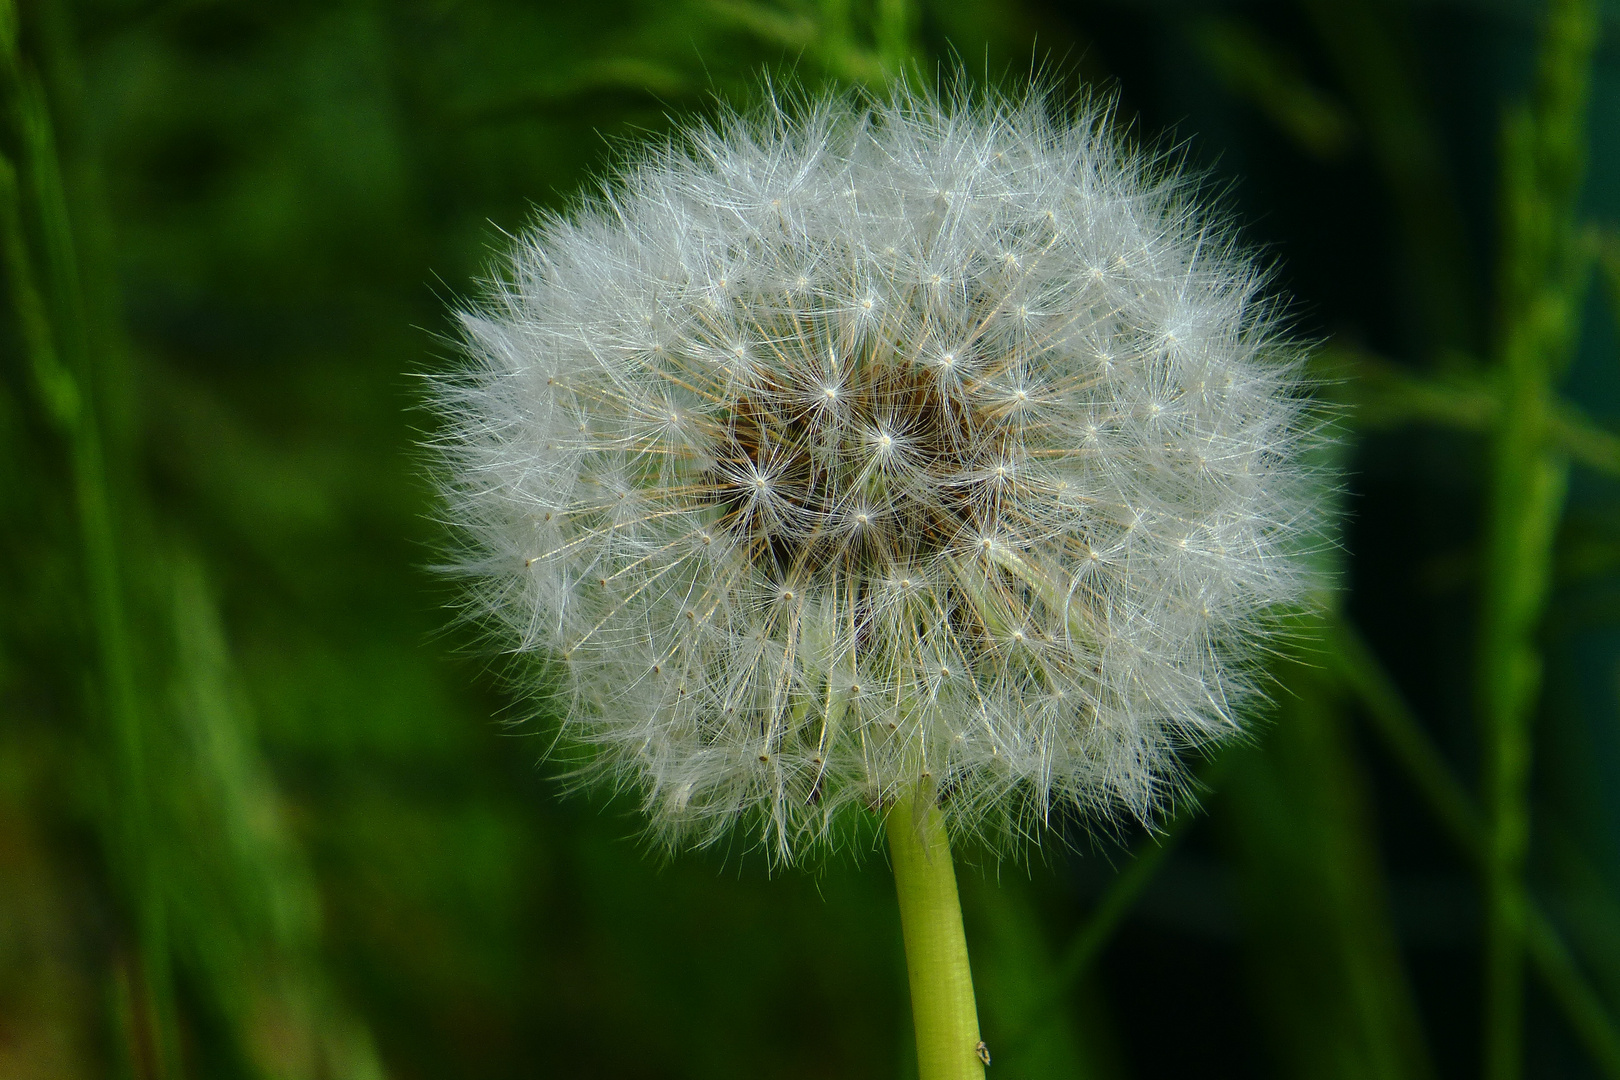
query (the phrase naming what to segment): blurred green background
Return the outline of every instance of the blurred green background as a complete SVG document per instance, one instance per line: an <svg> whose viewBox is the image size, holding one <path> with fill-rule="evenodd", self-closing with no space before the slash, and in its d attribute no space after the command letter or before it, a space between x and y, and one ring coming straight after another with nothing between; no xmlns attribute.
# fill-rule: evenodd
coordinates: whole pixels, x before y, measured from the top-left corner
<svg viewBox="0 0 1620 1080"><path fill-rule="evenodd" d="M1252 741L1204 765L1203 808L1164 827L1097 837L1070 821L1027 868L965 850L960 871L992 1077L1620 1077L1620 339L1620 8L1580 0L652 0L0 1L0 1031L0 1078L903 1077L915 1071L897 914L881 851L775 874L743 848L663 859L643 849L629 806L561 796L545 723L502 686L502 660L450 620L451 587L425 569L444 540L419 444L435 422L421 407L419 375L454 363L448 314L537 208L563 207L637 140L758 93L760 76L842 86L960 65L976 81L1107 87L1138 137L1201 170L1275 266L1300 334L1316 340L1322 395L1339 401L1345 517L1339 591L1275 661L1275 692Z"/></svg>

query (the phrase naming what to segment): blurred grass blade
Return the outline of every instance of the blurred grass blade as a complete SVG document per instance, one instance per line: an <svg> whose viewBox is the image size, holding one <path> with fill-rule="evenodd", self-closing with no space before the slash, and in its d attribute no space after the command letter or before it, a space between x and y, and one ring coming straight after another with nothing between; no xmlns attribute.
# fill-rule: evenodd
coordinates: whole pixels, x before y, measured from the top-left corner
<svg viewBox="0 0 1620 1080"><path fill-rule="evenodd" d="M1620 436L1596 426L1568 401L1554 404L1554 410L1548 421L1550 438L1558 451L1569 456L1575 462L1607 475L1620 477Z"/></svg>
<svg viewBox="0 0 1620 1080"><path fill-rule="evenodd" d="M1299 0L1358 112L1373 158L1394 200L1406 273L1416 305L1414 312L1429 350L1442 358L1463 356L1447 350L1466 348L1477 340L1476 305L1468 285L1469 262L1464 224L1436 129L1423 99L1405 38L1397 32L1397 8L1378 0Z"/></svg>
<svg viewBox="0 0 1620 1080"><path fill-rule="evenodd" d="M1612 323L1620 327L1620 232L1609 228L1601 233L1598 246L1600 262L1603 272L1606 294Z"/></svg>
<svg viewBox="0 0 1620 1080"><path fill-rule="evenodd" d="M1611 1014L1574 961L1557 930L1541 908L1526 896L1522 899L1524 944L1532 960L1563 1011L1573 1030L1586 1046L1601 1069L1608 1077L1620 1077L1620 1033Z"/></svg>
<svg viewBox="0 0 1620 1080"><path fill-rule="evenodd" d="M249 714L237 689L226 639L201 567L194 557L181 555L173 569L173 616L175 632L177 744L170 749L171 781L165 788L168 834L172 839L176 951L205 979L212 1000L225 1014L239 1052L261 1077L288 1080L319 1076L345 1080L375 1080L383 1075L366 1031L335 999L319 971L320 906L314 879L289 825Z"/></svg>
<svg viewBox="0 0 1620 1080"><path fill-rule="evenodd" d="M1502 231L1497 372L1504 408L1493 445L1485 544L1478 678L1487 819L1484 1063L1488 1080L1517 1080L1523 1071L1523 952L1526 924L1523 877L1530 841L1531 722L1540 696L1542 662L1535 641L1551 577L1552 551L1563 509L1569 464L1550 437L1557 406L1553 384L1574 346L1580 316L1574 263L1578 261L1574 215L1584 169L1586 105L1599 21L1591 0L1552 0L1540 53L1535 98L1530 108L1510 111L1502 140Z"/></svg>
<svg viewBox="0 0 1620 1080"><path fill-rule="evenodd" d="M1380 736L1451 835L1475 861L1482 858L1481 820L1472 799L1432 743L1360 635L1341 618L1329 629L1329 653L1347 687L1359 697Z"/></svg>
<svg viewBox="0 0 1620 1080"><path fill-rule="evenodd" d="M709 6L715 15L773 44L788 48L808 48L816 41L819 32L825 32L826 20L819 28L815 20L802 14L785 12L751 0L709 0Z"/></svg>
<svg viewBox="0 0 1620 1080"><path fill-rule="evenodd" d="M987 881L977 875L963 875L967 889L969 929L974 945L975 982L980 987L985 1039L993 1055L993 1069L1004 1074L1037 1077L1070 1077L1102 1080L1123 1074L1102 1002L1082 983L1077 1008L1055 1008L1051 988L1057 984L1055 960L1041 931L1042 922L1026 884L1018 881Z"/></svg>
<svg viewBox="0 0 1620 1080"><path fill-rule="evenodd" d="M1041 1012L1052 1010L1083 981L1124 920L1198 816L1201 808L1189 801L1158 831L1139 843L1130 855L1126 866L1116 874L1052 966L1044 1004L1032 1014L1032 1023L1038 1022ZM1231 751L1224 751L1205 765L1198 778L1198 787L1216 788L1230 764Z"/></svg>
<svg viewBox="0 0 1620 1080"><path fill-rule="evenodd" d="M1417 375L1361 349L1331 344L1318 351L1313 363L1325 385L1325 392L1351 408L1358 425L1380 428L1412 423L1425 423L1458 430L1482 433L1492 431L1504 412L1498 391L1481 378L1455 373L1438 376ZM1598 426L1570 401L1555 399L1548 410L1546 435L1554 447L1576 463L1606 475L1620 477L1620 435Z"/></svg>
<svg viewBox="0 0 1620 1080"><path fill-rule="evenodd" d="M1287 1074L1302 1077L1428 1078L1434 1075L1393 924L1363 776L1343 726L1339 681L1317 664L1326 643L1323 625L1314 623L1289 659L1276 663L1278 720L1266 732L1263 746L1238 749L1236 766L1224 786L1218 822L1237 859L1250 952L1273 1041Z"/></svg>
<svg viewBox="0 0 1620 1080"><path fill-rule="evenodd" d="M40 292L24 233L21 200L16 169L4 155L0 153L0 234L10 295L32 371L34 385L48 419L64 434L71 436L80 419L81 399L77 382L61 364L44 299Z"/></svg>
<svg viewBox="0 0 1620 1080"><path fill-rule="evenodd" d="M1055 967L1053 979L1057 992L1066 993L1085 976L1197 816L1196 810L1188 807L1166 824L1161 832L1148 838L1131 853L1128 864L1114 878L1092 909L1082 926L1065 947Z"/></svg>
<svg viewBox="0 0 1620 1080"><path fill-rule="evenodd" d="M1307 153L1323 161L1343 157L1355 139L1354 124L1346 109L1333 97L1310 82L1294 57L1241 20L1213 15L1195 22L1191 29L1192 41L1214 74L1231 92L1253 104Z"/></svg>
<svg viewBox="0 0 1620 1080"><path fill-rule="evenodd" d="M1481 866L1486 856L1485 825L1478 807L1451 771L1388 676L1354 628L1341 618L1331 631L1331 655L1345 684L1359 697L1372 727L1421 793L1459 847ZM1574 962L1554 925L1533 897L1521 891L1519 902L1524 914L1524 944L1533 963L1579 1039L1606 1076L1620 1080L1620 1030L1595 989Z"/></svg>
<svg viewBox="0 0 1620 1080"><path fill-rule="evenodd" d="M53 421L64 430L71 464L79 537L84 553L90 623L95 639L99 673L97 704L108 720L114 805L108 808L107 828L116 867L126 887L138 944L140 994L134 1013L150 1023L150 1030L133 1040L149 1058L142 1070L160 1078L171 1074L178 1052L170 979L166 921L160 880L149 856L150 805L144 726L125 606L125 584L120 552L128 546L120 540L107 478L101 426L92 385L81 284L50 115L41 85L18 53L15 9L9 0L0 0L0 20L9 30L0 37L0 82L22 145L22 168L0 166L0 227L4 227L8 280L42 401ZM41 289L28 254L26 212L30 201L37 217L50 293ZM18 174L27 177L29 202L25 202Z"/></svg>

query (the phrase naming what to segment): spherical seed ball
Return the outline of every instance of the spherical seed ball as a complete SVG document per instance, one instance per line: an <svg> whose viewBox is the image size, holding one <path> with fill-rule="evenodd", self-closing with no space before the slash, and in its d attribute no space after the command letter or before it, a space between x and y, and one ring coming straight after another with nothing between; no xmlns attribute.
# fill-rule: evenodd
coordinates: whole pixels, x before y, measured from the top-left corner
<svg viewBox="0 0 1620 1080"><path fill-rule="evenodd" d="M791 859L822 838L841 808L879 806L922 779L936 784L953 827L1013 835L1066 804L1094 818L1126 811L1146 818L1176 786L1178 752L1236 732L1238 704L1254 689L1249 653L1305 590L1311 412L1300 387L1300 349L1279 336L1262 273L1175 172L1125 147L1098 106L1058 120L1048 100L937 98L897 89L884 101L836 98L698 125L630 166L593 203L543 221L516 240L505 275L463 320L471 368L438 384L447 506L463 535L474 609L496 615L515 650L548 658L562 678L564 734L595 748L591 768L640 793L655 832L672 842L711 842L741 819L777 857Z"/></svg>

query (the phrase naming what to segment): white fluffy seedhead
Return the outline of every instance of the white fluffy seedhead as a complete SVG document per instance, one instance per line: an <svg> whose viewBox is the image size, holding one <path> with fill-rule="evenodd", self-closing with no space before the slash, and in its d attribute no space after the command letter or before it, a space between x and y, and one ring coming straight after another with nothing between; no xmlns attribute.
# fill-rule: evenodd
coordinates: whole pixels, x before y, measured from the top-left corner
<svg viewBox="0 0 1620 1080"><path fill-rule="evenodd" d="M1188 182L1122 144L1101 107L1054 120L1044 99L949 101L898 90L884 103L843 98L725 118L639 160L598 199L569 216L548 217L517 240L506 275L462 322L473 368L438 384L449 513L463 531L475 609L498 617L513 649L554 660L564 684L563 733L594 748L593 766L641 795L655 832L672 842L710 842L741 818L775 856L789 860L823 838L842 808L880 807L920 780L934 783L952 827L1011 835L1069 805L1095 820L1124 811L1147 818L1177 786L1177 753L1235 733L1237 704L1252 691L1250 654L1278 611L1303 599L1309 409L1299 387L1300 350L1279 337L1257 265L1191 200Z"/></svg>

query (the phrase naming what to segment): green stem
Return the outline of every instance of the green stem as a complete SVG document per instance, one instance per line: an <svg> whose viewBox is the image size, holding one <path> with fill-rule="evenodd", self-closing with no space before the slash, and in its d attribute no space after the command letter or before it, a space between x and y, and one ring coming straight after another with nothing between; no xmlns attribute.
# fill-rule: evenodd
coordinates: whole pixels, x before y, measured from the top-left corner
<svg viewBox="0 0 1620 1080"><path fill-rule="evenodd" d="M1481 611L1480 698L1484 756L1486 925L1485 962L1484 1072L1488 1080L1518 1080L1523 1064L1524 875L1530 843L1531 725L1541 684L1541 660L1535 639L1550 582L1552 556L1567 483L1568 461L1553 445L1551 436L1557 405L1553 384L1572 353L1578 331L1585 260L1573 222L1584 169L1586 104L1599 18L1593 0L1553 0L1549 7L1533 105L1510 113L1503 136L1503 212L1498 387L1505 406L1495 439Z"/></svg>
<svg viewBox="0 0 1620 1080"><path fill-rule="evenodd" d="M19 126L22 148L18 166L0 152L0 255L41 401L50 420L66 440L87 583L88 620L93 631L100 677L98 706L107 716L114 805L109 823L118 869L128 888L150 1039L149 1058L140 1071L159 1078L169 1075L179 1054L162 888L152 861L145 732L137 688L135 652L130 633L120 527L109 480L101 417L97 406L82 282L52 120L43 85L18 51L17 12L11 0L0 0L0 99ZM27 239L23 216L30 201L36 215L48 291L41 286Z"/></svg>
<svg viewBox="0 0 1620 1080"><path fill-rule="evenodd" d="M1499 391L1483 378L1452 373L1439 378L1413 374L1359 348L1335 344L1318 352L1325 380L1339 380L1334 389L1354 412L1356 423L1363 428L1386 428L1419 423L1468 432L1491 432L1500 425L1505 406ZM1551 413L1545 418L1548 438L1554 448L1578 464L1610 476L1620 476L1620 435L1593 422L1575 403L1557 397L1550 402ZM1614 312L1620 315L1620 244L1616 248L1614 276ZM1478 367L1478 359L1462 358L1458 363Z"/></svg>
<svg viewBox="0 0 1620 1080"><path fill-rule="evenodd" d="M1347 686L1361 699L1367 719L1456 842L1475 863L1483 865L1486 858L1485 824L1478 806L1452 772L1389 677L1353 626L1341 620L1332 634L1333 655ZM1571 1026L1605 1076L1620 1080L1620 1031L1599 994L1575 962L1550 918L1521 882L1515 902L1521 912L1524 949Z"/></svg>
<svg viewBox="0 0 1620 1080"><path fill-rule="evenodd" d="M886 823L904 937L917 1046L919 1080L984 1080L984 1062L974 995L953 863L942 814L934 802L933 785L926 781L896 801Z"/></svg>
<svg viewBox="0 0 1620 1080"><path fill-rule="evenodd" d="M1456 776L1358 630L1342 616L1329 629L1330 654L1346 687L1361 701L1367 719L1455 841L1477 865L1484 859L1483 821L1471 795Z"/></svg>

